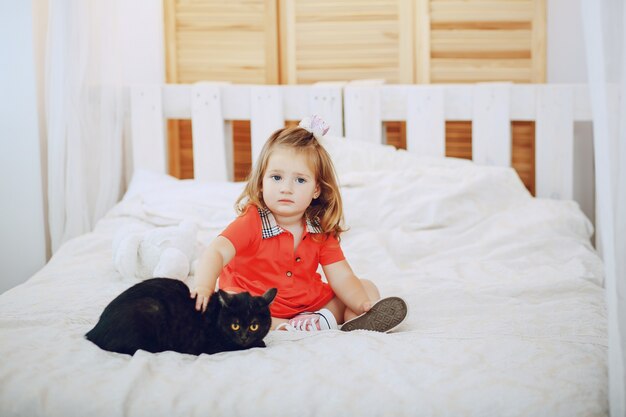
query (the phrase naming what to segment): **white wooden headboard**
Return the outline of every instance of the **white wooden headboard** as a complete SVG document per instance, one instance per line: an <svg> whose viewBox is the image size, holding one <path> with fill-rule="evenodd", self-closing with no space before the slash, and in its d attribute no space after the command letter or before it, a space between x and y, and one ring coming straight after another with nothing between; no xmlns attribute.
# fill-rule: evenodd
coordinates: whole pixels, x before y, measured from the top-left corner
<svg viewBox="0 0 626 417"><path fill-rule="evenodd" d="M511 166L511 121L535 121L536 132L535 137L536 193L538 197L573 199L574 147L574 122L592 120L586 85L556 85L493 83L444 85L386 85L375 82L355 82L351 83L325 83L303 86L234 85L223 83L199 83L191 85L155 85L133 86L131 93L133 152L134 167L166 172L165 119L192 118L192 128L195 178L202 180L233 180L231 120L251 120L252 158L254 162L264 142L273 131L284 126L285 120L298 120L311 114L319 114L330 123L330 135L344 136L355 139L384 143L383 121L406 121L407 150L429 156L445 156L445 121L450 120L470 120L472 124L472 159L479 164Z"/></svg>
<svg viewBox="0 0 626 417"><path fill-rule="evenodd" d="M276 130L285 126L285 120L299 120L312 114L317 114L326 119L331 127L330 134L343 137L342 83L322 83L306 86L274 86L234 85L219 83L199 83L192 85L139 85L131 87L131 130L134 168L150 169L161 172L167 172L165 129L165 119L192 119L192 127L194 163L194 178L202 180L233 180L232 120L251 120L251 131L252 160L255 160L267 138Z"/></svg>

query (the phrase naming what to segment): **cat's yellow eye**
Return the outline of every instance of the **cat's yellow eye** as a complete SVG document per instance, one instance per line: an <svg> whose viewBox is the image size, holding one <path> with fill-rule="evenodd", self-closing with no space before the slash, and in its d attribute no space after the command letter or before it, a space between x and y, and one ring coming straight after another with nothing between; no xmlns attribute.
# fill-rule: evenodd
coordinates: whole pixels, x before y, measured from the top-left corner
<svg viewBox="0 0 626 417"><path fill-rule="evenodd" d="M258 330L259 326L259 325L255 323L255 324L250 325L249 328L253 332Z"/></svg>
<svg viewBox="0 0 626 417"><path fill-rule="evenodd" d="M237 323L232 323L231 325L231 329L235 331L239 330L240 329L240 325Z"/></svg>

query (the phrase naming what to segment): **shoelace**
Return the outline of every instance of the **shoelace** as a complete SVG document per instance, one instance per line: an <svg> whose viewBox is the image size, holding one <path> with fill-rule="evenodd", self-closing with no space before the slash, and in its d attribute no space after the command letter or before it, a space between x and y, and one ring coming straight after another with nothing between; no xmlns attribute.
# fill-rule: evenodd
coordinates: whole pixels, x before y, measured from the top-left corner
<svg viewBox="0 0 626 417"><path fill-rule="evenodd" d="M305 319L295 320L297 321L292 320L281 324L276 327L276 330L280 330L284 328L288 331L318 331L321 329L316 325L321 318L313 316Z"/></svg>
<svg viewBox="0 0 626 417"><path fill-rule="evenodd" d="M315 325L319 322L319 317L312 317L304 319L303 319L296 321L292 324L293 323L289 323L296 329L302 331L317 331L319 330L319 326Z"/></svg>

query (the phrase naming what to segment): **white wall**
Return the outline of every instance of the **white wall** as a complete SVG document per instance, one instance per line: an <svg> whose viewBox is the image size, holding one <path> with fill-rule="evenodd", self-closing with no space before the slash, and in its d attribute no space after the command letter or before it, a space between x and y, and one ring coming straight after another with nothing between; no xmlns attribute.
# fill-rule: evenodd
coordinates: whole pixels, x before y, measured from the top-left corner
<svg viewBox="0 0 626 417"><path fill-rule="evenodd" d="M27 279L45 264L46 256L41 174L41 160L33 43L33 6L31 1L0 0L0 118L0 201L0 293Z"/></svg>
<svg viewBox="0 0 626 417"><path fill-rule="evenodd" d="M584 43L582 29L582 20L579 1L571 0L548 0L547 5L547 82L552 83L587 83L587 76Z"/></svg>
<svg viewBox="0 0 626 417"><path fill-rule="evenodd" d="M124 35L135 48L126 48L123 52L124 66L123 71L126 84L160 84L165 82L165 59L163 2L151 0L134 0L132 1L120 1L118 4L120 16L120 29ZM130 120L128 119L125 128L125 152L125 179L127 186L132 178L132 165L130 145ZM141 24L138 24L137 16L143 16L140 20Z"/></svg>
<svg viewBox="0 0 626 417"><path fill-rule="evenodd" d="M547 83L587 83L587 70L582 28L582 19L579 0L548 0L547 5ZM574 134L574 157L575 161L574 184L574 198L579 203L582 210L592 222L595 222L595 210L593 154L592 127L590 122L575 123Z"/></svg>

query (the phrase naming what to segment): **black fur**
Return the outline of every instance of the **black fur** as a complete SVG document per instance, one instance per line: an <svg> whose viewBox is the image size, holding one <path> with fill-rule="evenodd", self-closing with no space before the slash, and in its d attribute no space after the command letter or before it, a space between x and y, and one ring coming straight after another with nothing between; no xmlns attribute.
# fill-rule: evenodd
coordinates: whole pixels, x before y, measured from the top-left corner
<svg viewBox="0 0 626 417"><path fill-rule="evenodd" d="M153 278L132 286L114 299L104 310L96 326L86 334L86 338L105 350L133 355L139 348L149 352L174 351L197 355L246 349L254 347L265 347L263 340L271 327L271 318L269 306L278 291L272 287L263 296L255 297L246 292L238 294L229 294L220 290L212 296L204 313L195 310L195 299L191 299L188 287L181 281L165 278Z"/></svg>

